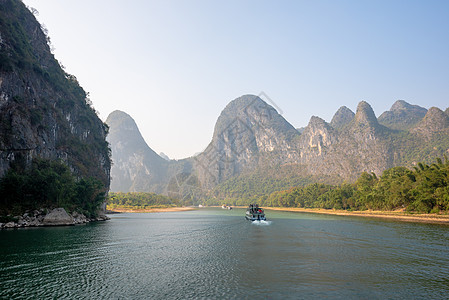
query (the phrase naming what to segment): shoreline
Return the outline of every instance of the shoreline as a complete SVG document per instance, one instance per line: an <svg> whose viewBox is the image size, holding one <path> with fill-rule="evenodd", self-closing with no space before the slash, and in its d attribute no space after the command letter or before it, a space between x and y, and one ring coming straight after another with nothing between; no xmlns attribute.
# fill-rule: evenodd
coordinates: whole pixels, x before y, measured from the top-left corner
<svg viewBox="0 0 449 300"><path fill-rule="evenodd" d="M309 213L322 214L344 216L353 216L360 217L377 218L395 220L395 221L412 222L449 225L449 215L427 214L409 214L402 211L373 211L369 210L365 211L354 211L336 210L316 208L296 208L270 207L266 207L265 210L285 211L296 212Z"/></svg>
<svg viewBox="0 0 449 300"><path fill-rule="evenodd" d="M107 209L107 210L106 214L125 213L147 213L168 212L172 212L187 211L197 209L196 207L170 207L166 208L161 208L141 209L121 208Z"/></svg>

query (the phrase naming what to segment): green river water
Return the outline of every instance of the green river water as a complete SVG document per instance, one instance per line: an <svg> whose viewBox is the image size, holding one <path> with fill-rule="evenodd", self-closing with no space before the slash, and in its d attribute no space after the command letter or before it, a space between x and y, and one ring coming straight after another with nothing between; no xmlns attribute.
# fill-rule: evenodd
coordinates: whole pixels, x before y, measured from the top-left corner
<svg viewBox="0 0 449 300"><path fill-rule="evenodd" d="M266 211L269 223L255 224L245 220L243 209L225 210L218 208L205 208L187 212L139 214L114 214L109 221L77 226L17 229L0 231L0 299L249 299L253 298L274 299L447 299L449 295L449 226L406 223L363 218L319 215L302 213Z"/></svg>

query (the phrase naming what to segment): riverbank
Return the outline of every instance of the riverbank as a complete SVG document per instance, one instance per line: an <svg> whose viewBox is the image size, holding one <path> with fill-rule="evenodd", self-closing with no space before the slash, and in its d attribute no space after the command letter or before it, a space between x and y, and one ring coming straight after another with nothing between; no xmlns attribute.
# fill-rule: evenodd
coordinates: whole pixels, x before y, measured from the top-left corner
<svg viewBox="0 0 449 300"><path fill-rule="evenodd" d="M167 212L172 212L187 211L196 209L196 207L173 207L161 208L141 209L121 208L116 207L116 208L111 209L107 208L107 213L146 213Z"/></svg>
<svg viewBox="0 0 449 300"><path fill-rule="evenodd" d="M41 208L40 210L28 211L22 215L2 217L0 219L0 229L7 229L31 227L54 226L65 226L83 224L91 222L109 220L109 217L103 215L93 218L89 218L82 214L75 211L71 213L67 213L64 208L57 208L53 209Z"/></svg>
<svg viewBox="0 0 449 300"><path fill-rule="evenodd" d="M312 213L333 215L350 216L364 217L375 218L380 218L400 221L411 222L429 223L436 224L442 224L449 225L449 215L431 214L411 214L404 211L373 211L369 210L365 211L351 211L341 210L306 208L297 208L275 207L265 207L266 210L291 211L296 212Z"/></svg>

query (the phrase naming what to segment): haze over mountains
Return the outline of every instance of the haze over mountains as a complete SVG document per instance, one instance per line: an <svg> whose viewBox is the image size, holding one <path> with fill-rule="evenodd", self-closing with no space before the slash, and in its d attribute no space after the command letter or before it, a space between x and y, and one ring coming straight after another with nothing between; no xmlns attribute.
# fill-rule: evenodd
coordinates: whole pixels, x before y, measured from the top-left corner
<svg viewBox="0 0 449 300"><path fill-rule="evenodd" d="M148 147L131 117L123 112L116 111L110 114L106 122L110 127L108 140L111 144L113 165L111 172L111 191L146 191L169 194L192 198L209 193L219 197L226 193L226 187L231 182L246 182L250 186L256 182L276 182L272 189L287 188L295 184L303 184L319 181L338 183L345 181L353 181L363 172L373 172L378 175L388 168L399 165L411 167L417 162L424 161L431 162L436 158L448 153L449 145L449 120L448 109L444 112L438 108L426 109L400 100L394 103L390 110L376 117L370 105L365 101L360 102L355 113L343 106L335 114L330 124L316 116L312 116L308 125L300 133L271 106L255 95L244 95L230 102L218 117L211 142L205 150L196 156L180 160L165 160Z"/></svg>

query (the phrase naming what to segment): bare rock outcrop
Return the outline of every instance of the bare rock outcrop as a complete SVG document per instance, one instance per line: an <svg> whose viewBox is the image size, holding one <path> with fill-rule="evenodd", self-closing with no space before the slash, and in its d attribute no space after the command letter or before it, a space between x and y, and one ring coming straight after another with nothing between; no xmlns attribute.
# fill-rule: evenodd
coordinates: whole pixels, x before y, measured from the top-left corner
<svg viewBox="0 0 449 300"><path fill-rule="evenodd" d="M64 208L54 208L50 213L46 215L43 221L43 225L48 226L48 225L53 226L68 225L72 225L74 224L74 220L72 216L67 213Z"/></svg>

